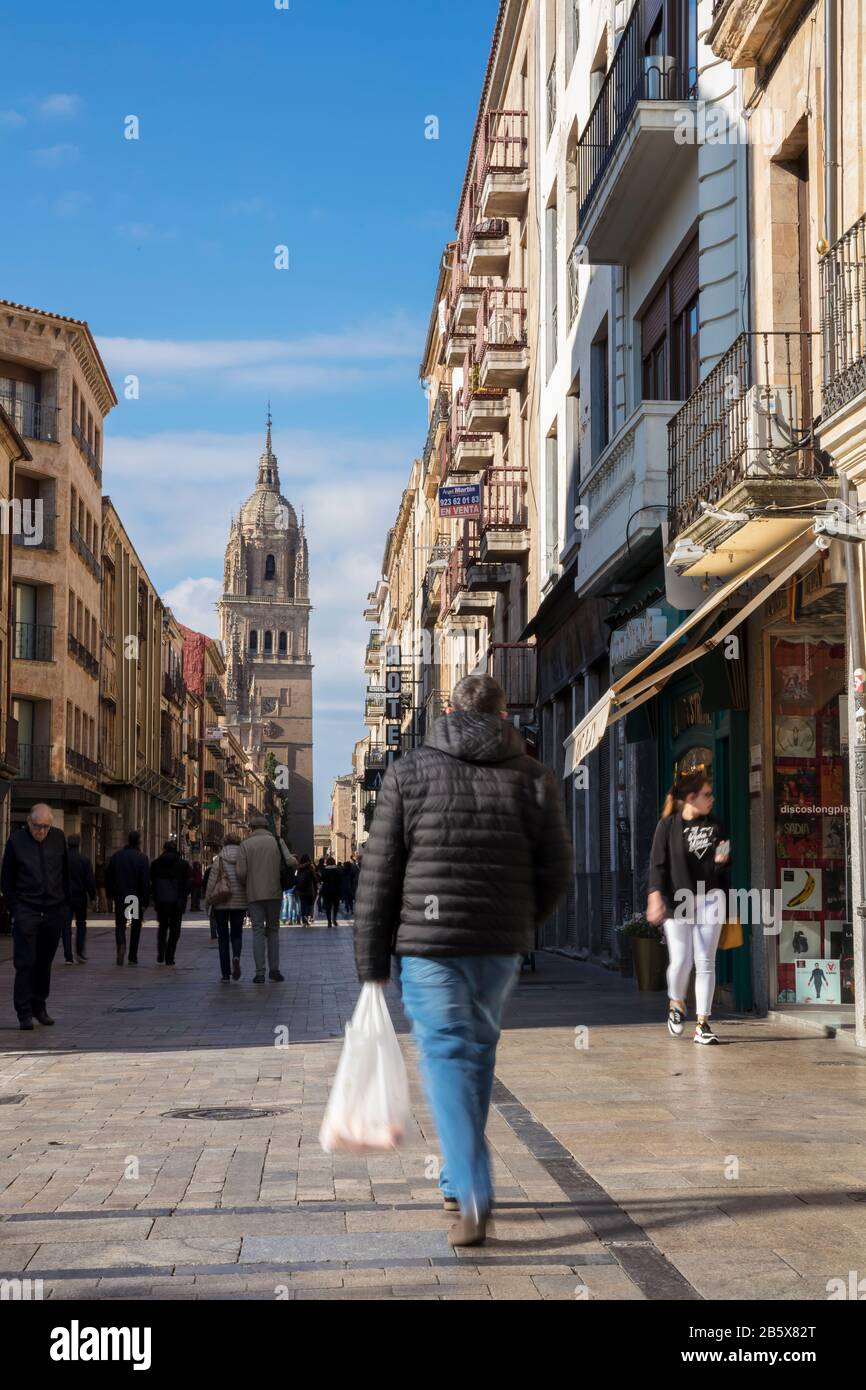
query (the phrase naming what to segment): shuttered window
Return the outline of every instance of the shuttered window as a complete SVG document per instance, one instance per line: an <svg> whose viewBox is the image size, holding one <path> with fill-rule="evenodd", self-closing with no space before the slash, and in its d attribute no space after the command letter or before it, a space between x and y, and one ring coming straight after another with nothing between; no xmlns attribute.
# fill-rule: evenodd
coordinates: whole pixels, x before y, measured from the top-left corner
<svg viewBox="0 0 866 1390"><path fill-rule="evenodd" d="M698 241L695 237L671 272L672 313L676 318L698 293Z"/></svg>

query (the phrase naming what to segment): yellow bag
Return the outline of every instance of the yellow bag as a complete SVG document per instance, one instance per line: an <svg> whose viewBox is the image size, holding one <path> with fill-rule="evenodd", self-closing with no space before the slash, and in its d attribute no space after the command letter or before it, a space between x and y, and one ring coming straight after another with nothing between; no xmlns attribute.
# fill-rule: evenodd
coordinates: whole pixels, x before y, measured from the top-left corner
<svg viewBox="0 0 866 1390"><path fill-rule="evenodd" d="M738 919L727 920L722 928L718 946L719 950L729 950L742 946L744 939L742 925Z"/></svg>

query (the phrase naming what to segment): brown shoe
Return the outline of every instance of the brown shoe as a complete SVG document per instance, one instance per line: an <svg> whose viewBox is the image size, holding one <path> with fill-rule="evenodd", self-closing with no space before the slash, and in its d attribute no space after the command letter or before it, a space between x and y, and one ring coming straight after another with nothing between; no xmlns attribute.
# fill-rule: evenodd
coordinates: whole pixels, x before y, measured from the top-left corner
<svg viewBox="0 0 866 1390"><path fill-rule="evenodd" d="M451 1247L474 1246L485 1243L487 1225L489 1217L489 1213L484 1213L475 1218L465 1215L450 1228L448 1235L448 1242Z"/></svg>
<svg viewBox="0 0 866 1390"><path fill-rule="evenodd" d="M442 1205L444 1211L457 1212L460 1210L459 1203L456 1198L443 1195L443 1200Z"/></svg>
<svg viewBox="0 0 866 1390"><path fill-rule="evenodd" d="M239 958L234 958L232 964L232 977L235 981L241 978L241 966Z"/></svg>

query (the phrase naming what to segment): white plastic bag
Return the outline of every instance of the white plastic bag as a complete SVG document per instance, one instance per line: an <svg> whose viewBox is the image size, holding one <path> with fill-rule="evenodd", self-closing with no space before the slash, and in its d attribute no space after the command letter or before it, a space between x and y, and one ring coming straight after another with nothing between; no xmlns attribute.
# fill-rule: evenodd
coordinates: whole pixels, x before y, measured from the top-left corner
<svg viewBox="0 0 866 1390"><path fill-rule="evenodd" d="M367 1153L391 1150L400 1146L406 1137L410 1118L409 1084L402 1054L381 986L368 982L363 985L352 1019L346 1026L344 1044L319 1136L321 1146L325 1152Z"/></svg>

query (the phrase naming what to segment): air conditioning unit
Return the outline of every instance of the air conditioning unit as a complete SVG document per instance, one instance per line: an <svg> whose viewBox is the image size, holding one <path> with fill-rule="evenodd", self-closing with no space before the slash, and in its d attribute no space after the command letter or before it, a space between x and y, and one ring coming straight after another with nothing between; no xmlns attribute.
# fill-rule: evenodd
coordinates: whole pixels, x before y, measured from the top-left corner
<svg viewBox="0 0 866 1390"><path fill-rule="evenodd" d="M799 451L795 446L798 440L797 415L797 387L752 386L730 406L728 416L728 452L730 458L743 457L743 477L795 477L799 470Z"/></svg>
<svg viewBox="0 0 866 1390"><path fill-rule="evenodd" d="M646 55L645 60L644 98L648 100L674 100L679 96L676 80L677 63L675 57L668 55Z"/></svg>

